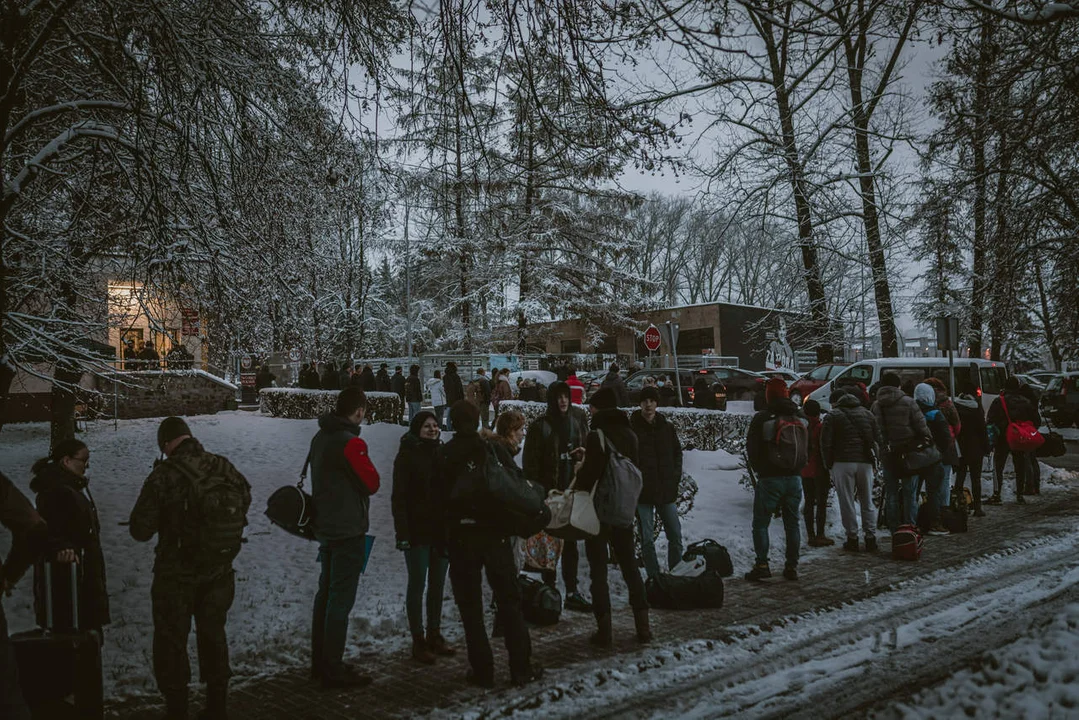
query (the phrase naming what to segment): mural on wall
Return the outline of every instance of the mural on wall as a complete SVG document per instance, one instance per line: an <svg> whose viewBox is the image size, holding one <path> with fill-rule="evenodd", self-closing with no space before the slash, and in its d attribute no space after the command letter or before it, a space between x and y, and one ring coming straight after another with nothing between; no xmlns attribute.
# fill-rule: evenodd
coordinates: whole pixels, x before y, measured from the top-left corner
<svg viewBox="0 0 1079 720"><path fill-rule="evenodd" d="M782 370L792 372L797 372L797 360L794 352L788 340L786 319L782 315L778 315L778 328L774 338L770 341L765 358L765 370Z"/></svg>

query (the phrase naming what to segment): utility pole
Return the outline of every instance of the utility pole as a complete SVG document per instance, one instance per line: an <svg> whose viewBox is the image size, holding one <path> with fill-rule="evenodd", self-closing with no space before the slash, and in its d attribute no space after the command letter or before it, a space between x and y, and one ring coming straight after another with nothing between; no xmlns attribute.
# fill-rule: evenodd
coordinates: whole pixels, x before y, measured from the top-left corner
<svg viewBox="0 0 1079 720"><path fill-rule="evenodd" d="M407 198L405 203L404 226L405 260L406 322L407 346L407 352L410 366L412 363L413 351L411 317L410 276L410 237L409 233L410 209Z"/></svg>

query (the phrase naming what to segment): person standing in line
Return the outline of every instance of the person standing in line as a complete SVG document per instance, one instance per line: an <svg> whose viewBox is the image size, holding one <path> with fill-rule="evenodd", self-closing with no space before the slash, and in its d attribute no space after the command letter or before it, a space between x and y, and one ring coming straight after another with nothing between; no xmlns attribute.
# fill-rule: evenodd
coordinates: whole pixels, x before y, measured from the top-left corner
<svg viewBox="0 0 1079 720"><path fill-rule="evenodd" d="M513 399L513 392L509 380L510 372L508 368L503 368L494 380L495 385L491 395L491 401L494 408L495 416L497 417L500 404L504 401Z"/></svg>
<svg viewBox="0 0 1079 720"><path fill-rule="evenodd" d="M48 457L36 461L32 468L33 477L29 488L35 493L38 512L48 525L50 558L55 563L78 563L78 614L80 629L91 629L101 633L102 628L110 623L110 617L105 565L100 536L100 522L85 473L89 467L90 453L85 443L76 439L67 439L57 443ZM35 609L39 626L46 627L46 616L44 567L38 565L35 569ZM64 579L65 587L70 581Z"/></svg>
<svg viewBox="0 0 1079 720"><path fill-rule="evenodd" d="M936 397L932 386L926 383L919 383L915 388L915 400L925 416L927 427L942 458L939 462L920 472L926 482L927 502L929 510L927 534L938 536L946 536L950 534L948 530L944 528L941 517L942 506L939 501L942 496L940 487L947 479L943 468L954 465L958 460L953 439L945 416L936 406Z"/></svg>
<svg viewBox="0 0 1079 720"><path fill-rule="evenodd" d="M815 547L830 546L834 545L834 541L825 534L828 494L832 484L821 453L821 437L822 423L820 419L821 408L817 401L808 398L803 405L803 411L808 423L808 461L801 473L804 497L804 518L807 530L808 545Z"/></svg>
<svg viewBox="0 0 1079 720"><path fill-rule="evenodd" d="M433 374L433 378L427 382L428 391L430 394L435 416L441 429L445 428L445 417L447 408L446 395L442 377L441 370L435 370Z"/></svg>
<svg viewBox="0 0 1079 720"><path fill-rule="evenodd" d="M508 653L512 684L522 686L539 679L544 672L531 661L532 652L530 636L521 611L521 593L510 539L501 527L502 509L485 498L477 501L473 495L455 498L454 487L469 480L486 463L488 452L487 442L479 434L479 411L474 403L459 399L450 409L451 424L457 429L454 436L445 446L445 469L449 501L446 505L449 540L450 578L465 634L469 667L466 683L488 689L495 687L493 655L485 626L482 581L485 572L496 606ZM493 448L502 465L512 471L518 468L510 455L496 443Z"/></svg>
<svg viewBox="0 0 1079 720"><path fill-rule="evenodd" d="M633 611L637 640L644 645L652 640L646 594L635 557L633 525L618 527L603 524L599 535L585 539L585 546L590 572L593 611L597 624L597 632L591 636L590 643L607 649L613 645L612 624L612 610L608 580L608 543L612 546L629 593L629 600ZM610 460L609 445L639 467L637 438L624 412L617 407L617 397L611 388L601 388L589 400L589 410L592 414L592 428L586 439L584 460L578 465L576 490L588 492L603 478ZM635 505L639 498L631 498Z"/></svg>
<svg viewBox="0 0 1079 720"><path fill-rule="evenodd" d="M422 385L419 376L420 366L415 364L410 366L409 376L405 381L404 396L408 410L408 418L409 424L422 407L423 397Z"/></svg>
<svg viewBox="0 0 1079 720"><path fill-rule="evenodd" d="M901 378L896 373L886 373L882 378L871 409L881 433L882 445L882 467L885 495L885 509L887 526L893 535L900 525L912 525L916 523L918 508L917 488L919 484L919 474L904 469L899 463L899 454L903 451L933 440L924 415L913 398L901 388Z"/></svg>
<svg viewBox="0 0 1079 720"><path fill-rule="evenodd" d="M443 448L440 439L440 427L435 414L421 410L411 419L409 430L401 439L400 447L394 462L392 504L397 549L404 553L408 578L406 594L406 611L413 640L412 658L423 664L433 664L438 656L449 656L455 653L440 633L443 595L449 565L443 508L447 498L443 468ZM426 635L423 620L425 584L427 591L426 603L427 617Z"/></svg>
<svg viewBox="0 0 1079 720"><path fill-rule="evenodd" d="M356 672L343 661L349 615L353 607L366 553L366 534L369 528L370 498L380 487L380 476L370 459L365 441L359 437L366 410L366 395L361 389L349 387L338 395L335 412L319 418L319 431L312 439L308 456L315 514L315 536L319 543L319 558L321 569L313 611L312 636L312 676L320 680L324 689L364 686L371 682L371 678Z"/></svg>
<svg viewBox="0 0 1079 720"><path fill-rule="evenodd" d="M458 402L464 399L464 388L455 362L451 361L447 363L443 381L447 405L451 408ZM453 431L452 416L447 412L447 430Z"/></svg>
<svg viewBox="0 0 1079 720"><path fill-rule="evenodd" d="M325 364L323 372L320 379L321 389L326 390L340 390L339 376L333 361Z"/></svg>
<svg viewBox="0 0 1079 720"><path fill-rule="evenodd" d="M275 375L270 370L268 364L263 364L256 375L256 391L273 386L276 379Z"/></svg>
<svg viewBox="0 0 1079 720"><path fill-rule="evenodd" d="M475 381L479 388L477 403L480 409L480 418L484 428L489 429L493 426L490 416L490 408L494 394L492 387L492 380L497 383L498 377L498 369L495 368L491 379L488 379L485 368L479 367L476 371L476 376ZM495 405L497 415L497 404L496 407Z"/></svg>
<svg viewBox="0 0 1079 720"><path fill-rule="evenodd" d="M1040 495L1041 468L1040 463L1035 452L1026 453L1029 463L1025 481L1025 492L1030 495ZM1033 388L1027 383L1021 383L1020 392L1029 402L1032 407L1038 412L1038 399L1034 392ZM1039 412L1039 420L1035 427L1040 427L1041 421Z"/></svg>
<svg viewBox="0 0 1079 720"><path fill-rule="evenodd" d="M547 490L565 490L573 480L575 463L584 457L584 448L588 430L586 419L575 414L570 402L570 389L566 383L557 381L548 388L546 413L531 423L526 431L522 461L525 477L540 483ZM579 561L579 541L565 540L561 558L561 569L565 590L565 609L591 613L593 606L579 591L578 575ZM543 582L552 588L556 587L557 577L555 570L544 570L541 575Z"/></svg>
<svg viewBox="0 0 1079 720"><path fill-rule="evenodd" d="M208 720L227 719L227 688L231 672L226 631L227 615L235 596L235 574L231 563L239 551L251 499L249 483L226 458L206 452L182 418L169 416L160 423L157 434L158 449L167 459L158 461L144 484L130 516L129 529L132 538L143 543L158 535L151 591L153 619L153 664L155 679L166 701L167 720L186 720L188 713L188 687L191 677L187 646L193 616L195 623L201 680L207 684L206 706L202 717Z"/></svg>
<svg viewBox="0 0 1079 720"><path fill-rule="evenodd" d="M765 384L766 409L759 411L754 415L747 432L746 453L750 465L757 476L754 497L752 538L756 557L756 564L745 576L746 580L755 581L771 577L768 560L769 548L768 528L776 509L781 510L786 542L784 578L796 581L800 547L800 533L798 513L802 498L801 472L803 465L795 468L779 464L776 450L782 422L792 428L786 431L797 434L799 425L804 445L808 450L807 422L800 416L798 407L790 400L787 385L782 379L773 378Z"/></svg>
<svg viewBox="0 0 1079 720"><path fill-rule="evenodd" d="M569 367L569 374L565 382L569 386L571 393L571 404L578 405L584 404L585 393L585 389L583 384L577 376L575 368Z"/></svg>
<svg viewBox="0 0 1079 720"><path fill-rule="evenodd" d="M990 451L985 417L980 402L975 395L974 386L969 382L960 387L961 393L955 400L955 406L960 418L961 426L957 440L960 454L956 475L956 492L961 498L966 476L969 472L971 482L971 491L975 517L984 517L981 494L982 490L981 483L982 469L985 457Z"/></svg>
<svg viewBox="0 0 1079 720"><path fill-rule="evenodd" d="M376 387L376 391L381 392L392 392L393 390L390 376L388 372L388 365L385 363L381 363L380 368L375 375Z"/></svg>
<svg viewBox="0 0 1079 720"><path fill-rule="evenodd" d="M6 720L31 720L31 716L20 689L15 652L9 638L6 617L2 602L29 567L48 550L48 527L26 498L4 474L0 472L0 524L11 532L12 538L8 554L0 565L0 716Z"/></svg>
<svg viewBox="0 0 1079 720"><path fill-rule="evenodd" d="M987 503L993 505L1001 504L1001 489L1003 485L1003 473L1009 454L1011 454L1016 478L1016 504L1025 504L1026 480L1030 466L1029 453L1011 450L1006 439L1008 423L1030 421L1038 428L1041 424L1041 418L1036 406L1022 394L1020 380L1014 376L1009 376L1005 381L1003 391L992 403L987 413L986 422L996 428L996 443L994 449L994 493Z"/></svg>
<svg viewBox="0 0 1079 720"><path fill-rule="evenodd" d="M619 372L619 366L616 364L611 364L609 372L601 383L601 387L610 387L615 393L618 407L628 407L630 404L629 394L624 381Z"/></svg>
<svg viewBox="0 0 1079 720"><path fill-rule="evenodd" d="M676 503L683 465L683 451L674 425L657 411L659 395L655 387L641 389L640 408L631 415L630 423L638 443L639 467L642 475L643 485L637 508L637 517L640 524L644 565L649 578L658 577L660 570L655 545L654 529L657 518L662 523L668 543L668 571L681 561L683 550L680 521Z"/></svg>
<svg viewBox="0 0 1079 720"><path fill-rule="evenodd" d="M391 387L391 391L397 394L401 400L403 408L405 407L406 399L406 377L403 375L402 366L395 366L395 371L390 381Z"/></svg>
<svg viewBox="0 0 1079 720"><path fill-rule="evenodd" d="M373 369L369 364L364 364L361 376L361 387L365 393L376 391L376 381Z"/></svg>
<svg viewBox="0 0 1079 720"><path fill-rule="evenodd" d="M879 443L879 431L874 415L863 405L859 396L841 388L832 393L830 400L833 409L825 418L822 425L820 444L824 464L830 471L839 502L842 521L846 534L843 550L858 552L859 547L858 536L858 514L855 506L856 500L860 504L861 526L867 552L875 552L879 549L876 537L877 516L872 493L874 477L873 469Z"/></svg>

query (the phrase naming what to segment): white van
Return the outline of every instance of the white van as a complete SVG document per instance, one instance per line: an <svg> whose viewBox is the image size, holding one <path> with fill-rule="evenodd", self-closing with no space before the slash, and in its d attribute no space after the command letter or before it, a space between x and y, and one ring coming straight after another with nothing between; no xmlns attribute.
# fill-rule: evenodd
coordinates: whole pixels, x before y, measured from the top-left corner
<svg viewBox="0 0 1079 720"><path fill-rule="evenodd" d="M868 388L878 383L885 374L892 373L899 375L902 384L909 380L919 383L930 377L938 377L949 387L949 362L947 358L879 358L866 360L855 363L821 387L810 394L809 398L817 401L825 411L830 409L829 398L834 388L845 384L862 383ZM973 384L982 403L983 411L987 411L991 403L999 394L1008 375L1007 366L1002 362L968 358L955 358L954 363L956 386L961 389L968 382Z"/></svg>

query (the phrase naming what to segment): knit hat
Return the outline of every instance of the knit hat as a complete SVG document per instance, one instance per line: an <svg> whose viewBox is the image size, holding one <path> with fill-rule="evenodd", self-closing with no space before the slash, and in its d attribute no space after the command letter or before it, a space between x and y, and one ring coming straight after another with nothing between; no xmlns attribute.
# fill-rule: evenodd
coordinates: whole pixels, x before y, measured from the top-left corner
<svg viewBox="0 0 1079 720"><path fill-rule="evenodd" d="M642 402L646 400L652 400L659 403L660 398L659 393L657 388L653 386L645 386L640 393L640 401Z"/></svg>
<svg viewBox="0 0 1079 720"><path fill-rule="evenodd" d="M185 421L181 417L172 416L164 419L159 426L157 434L157 440L160 451L164 452L165 447L172 441L185 435L192 435L191 430Z"/></svg>
<svg viewBox="0 0 1079 720"><path fill-rule="evenodd" d="M588 400L588 404L595 407L598 410L617 408L617 396L612 388L602 388L598 391Z"/></svg>
<svg viewBox="0 0 1079 720"><path fill-rule="evenodd" d="M772 378L765 383L765 398L767 403L771 403L773 400L781 398L789 398L789 391L786 382L780 378Z"/></svg>
<svg viewBox="0 0 1079 720"><path fill-rule="evenodd" d="M914 398L919 405L931 408L935 406L936 402L936 397L934 389L929 385L925 383L918 383L914 390Z"/></svg>

